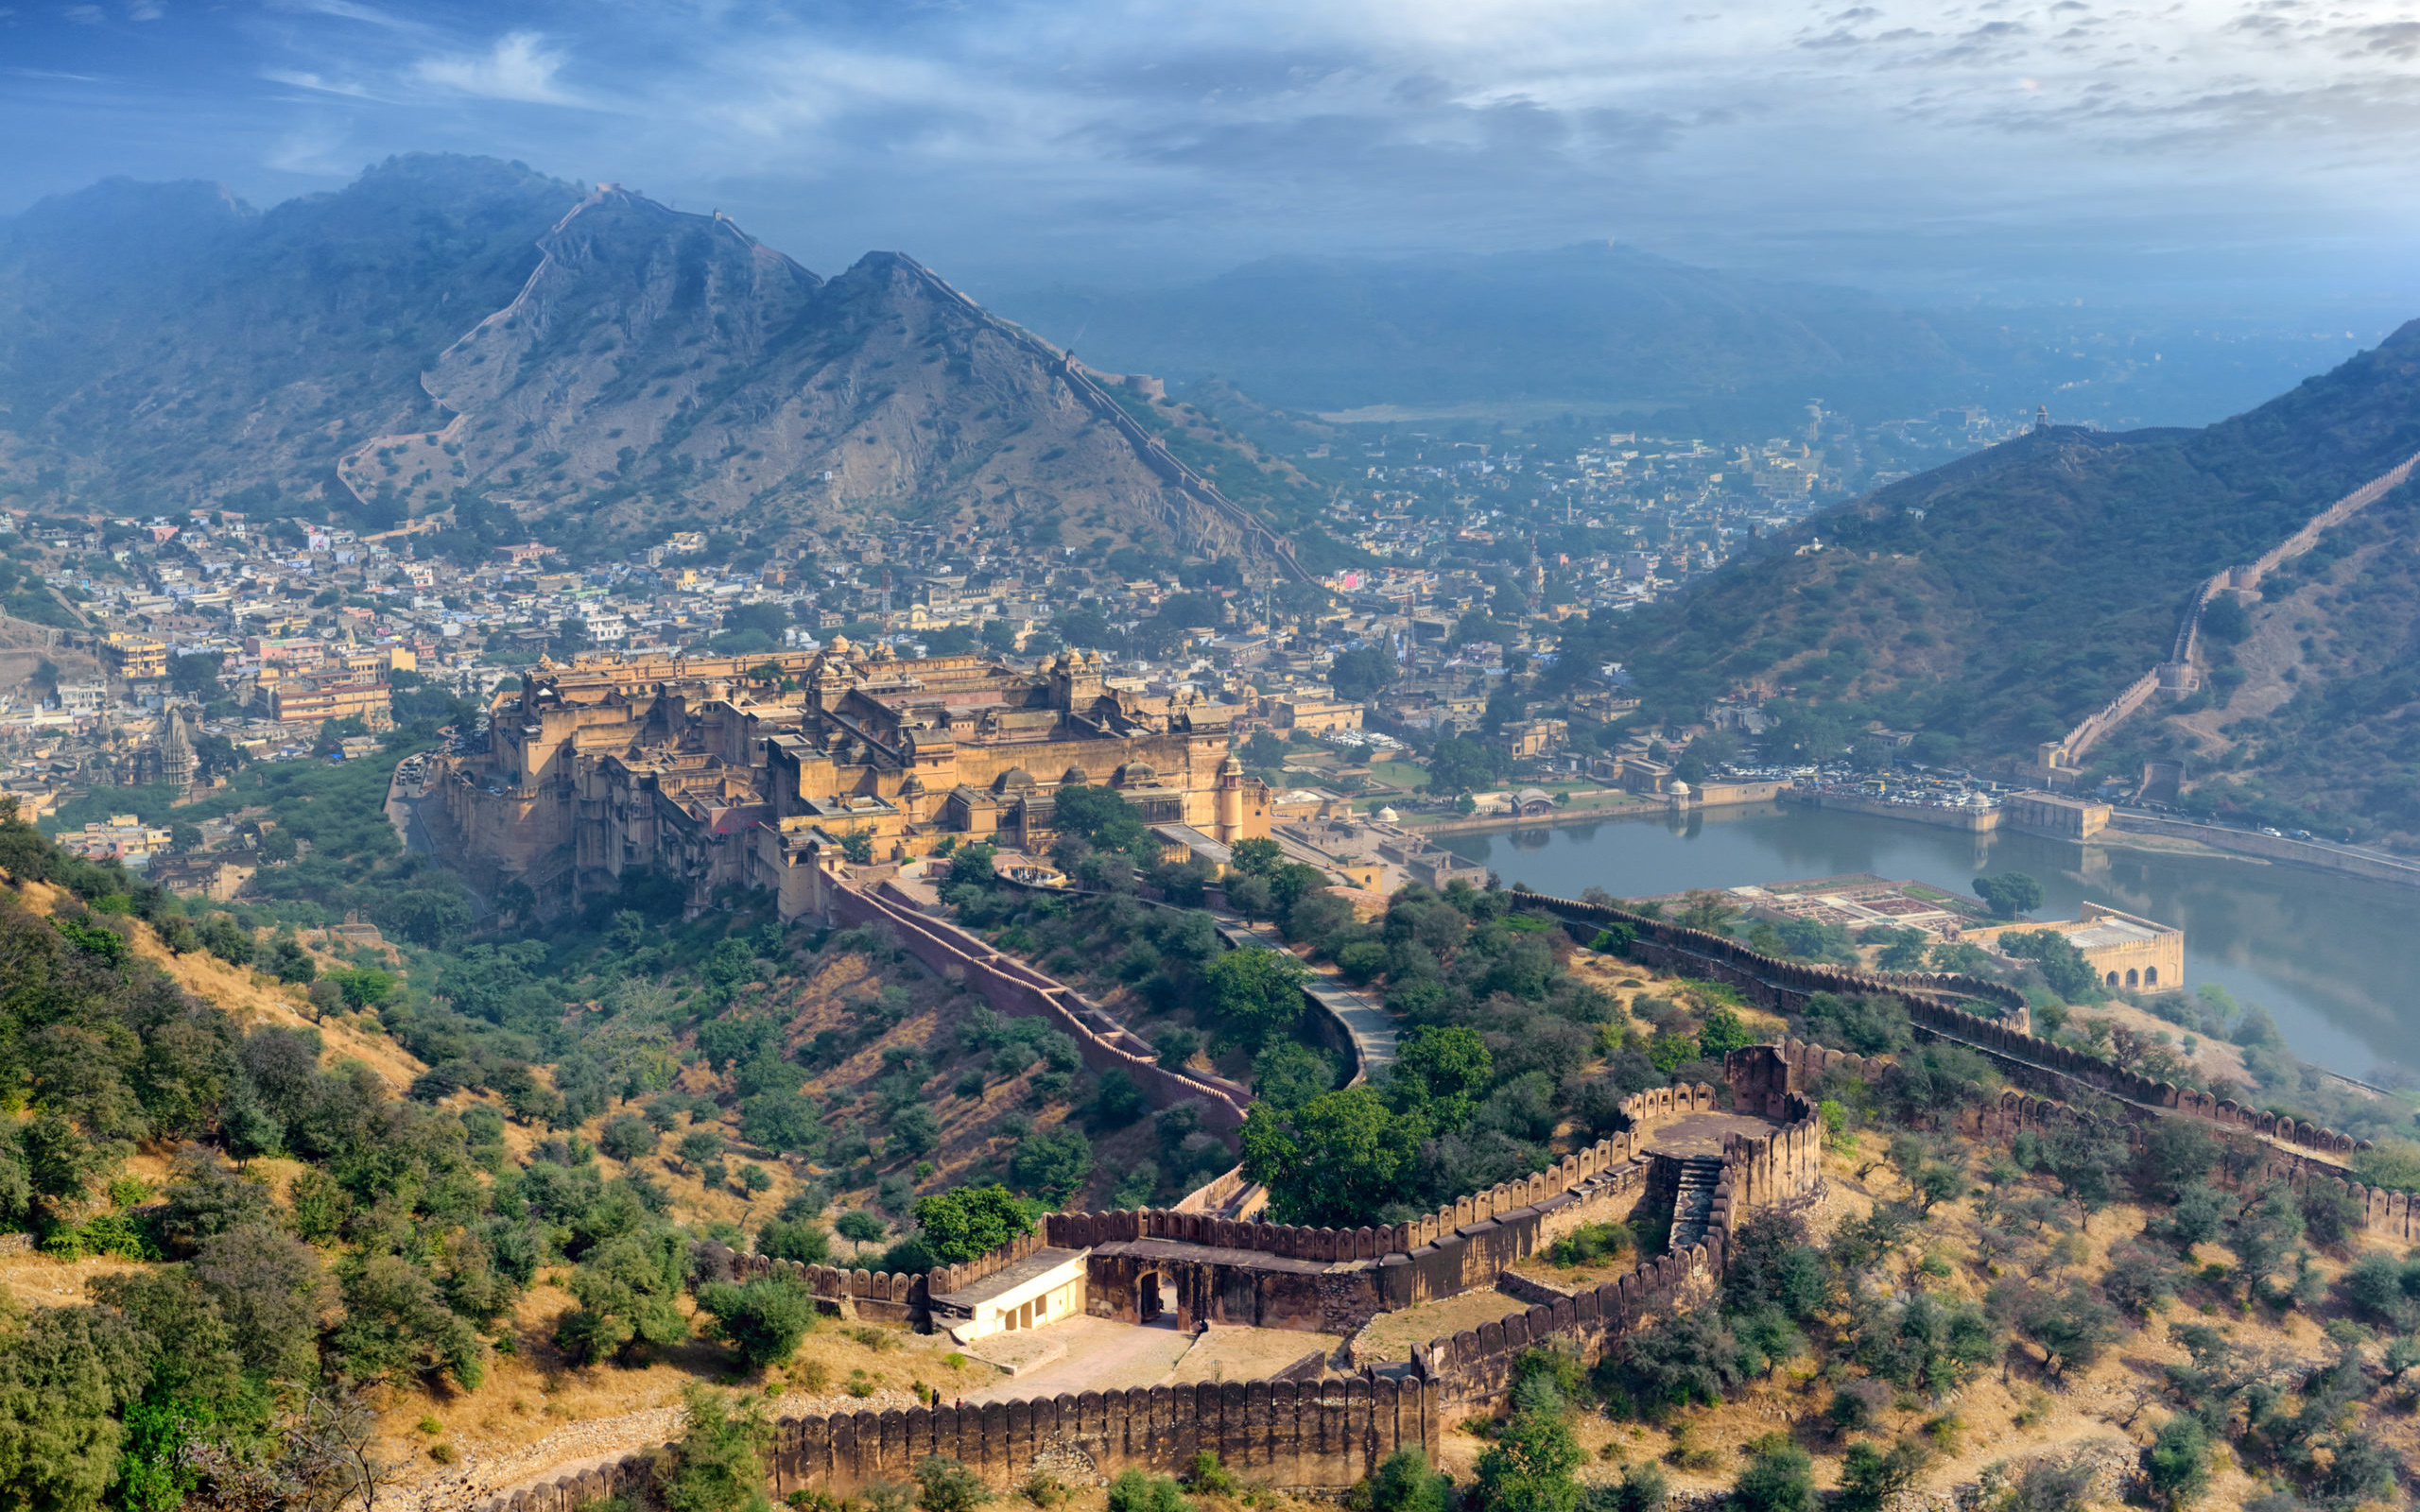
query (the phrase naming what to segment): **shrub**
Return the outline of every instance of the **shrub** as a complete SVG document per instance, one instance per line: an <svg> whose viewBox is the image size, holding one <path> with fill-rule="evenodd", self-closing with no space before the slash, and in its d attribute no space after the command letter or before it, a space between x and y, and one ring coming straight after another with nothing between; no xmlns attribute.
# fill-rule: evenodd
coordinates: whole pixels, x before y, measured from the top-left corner
<svg viewBox="0 0 2420 1512"><path fill-rule="evenodd" d="M666 1468L659 1472L659 1494L668 1512L737 1512L764 1506L764 1452L774 1435L759 1403L724 1396L700 1384L691 1384L684 1395L682 1436L668 1449Z"/></svg>
<svg viewBox="0 0 2420 1512"><path fill-rule="evenodd" d="M757 1253L772 1258L792 1261L802 1264L822 1264L830 1263L830 1234L818 1224L803 1219L777 1218L768 1222L759 1230L756 1246Z"/></svg>
<svg viewBox="0 0 2420 1512"><path fill-rule="evenodd" d="M948 1456L929 1456L920 1461L914 1469L918 1486L917 1505L924 1512L968 1512L991 1498L979 1477L960 1461Z"/></svg>
<svg viewBox="0 0 2420 1512"><path fill-rule="evenodd" d="M1775 1434L1748 1446L1754 1456L1736 1481L1732 1491L1733 1504L1742 1512L1815 1512L1819 1500L1812 1474L1811 1456L1783 1436Z"/></svg>
<svg viewBox="0 0 2420 1512"><path fill-rule="evenodd" d="M599 1131L598 1148L606 1155L618 1160L630 1160L651 1152L656 1146L659 1137L653 1126L642 1116L625 1112L608 1121Z"/></svg>
<svg viewBox="0 0 2420 1512"><path fill-rule="evenodd" d="M1192 1504L1184 1498L1176 1482L1172 1478L1150 1475L1138 1469L1130 1469L1120 1472L1109 1485L1106 1504L1107 1512L1192 1512Z"/></svg>
<svg viewBox="0 0 2420 1512"><path fill-rule="evenodd" d="M2169 1507L2183 1506L2197 1499L2207 1487L2210 1471L2210 1448L2204 1425L2190 1413L2179 1413L2165 1423L2152 1445L2143 1450L2141 1458L2147 1483L2153 1495Z"/></svg>
<svg viewBox="0 0 2420 1512"><path fill-rule="evenodd" d="M1903 1439L1886 1451L1866 1440L1850 1445L1843 1460L1839 1505L1853 1512L1876 1512L1885 1500L1912 1487L1930 1455L1929 1448L1918 1440Z"/></svg>
<svg viewBox="0 0 2420 1512"><path fill-rule="evenodd" d="M1474 1490L1484 1512L1573 1512L1579 1494L1571 1474L1581 1462L1581 1452L1560 1411L1535 1410L1516 1411L1478 1462Z"/></svg>
<svg viewBox="0 0 2420 1512"><path fill-rule="evenodd" d="M753 1279L741 1285L726 1282L707 1286L698 1295L700 1307L714 1317L717 1332L754 1369L786 1361L816 1323L817 1304L810 1291L787 1276L774 1275Z"/></svg>
<svg viewBox="0 0 2420 1512"><path fill-rule="evenodd" d="M1408 1448L1398 1450L1380 1462L1374 1474L1357 1488L1366 1498L1367 1512L1452 1512L1451 1480L1432 1469L1420 1451Z"/></svg>

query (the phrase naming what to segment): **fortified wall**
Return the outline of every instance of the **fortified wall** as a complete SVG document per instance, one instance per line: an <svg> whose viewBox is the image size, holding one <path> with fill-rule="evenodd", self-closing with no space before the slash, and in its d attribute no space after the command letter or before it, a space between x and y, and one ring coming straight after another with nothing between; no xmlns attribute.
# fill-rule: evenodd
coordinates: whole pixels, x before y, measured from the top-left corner
<svg viewBox="0 0 2420 1512"><path fill-rule="evenodd" d="M2263 1142L2230 1142L2233 1147L2255 1157L2248 1169L2235 1179L2239 1190L2282 1180L2296 1185L2325 1183L2349 1195L2361 1211L2364 1228L2405 1243L2420 1239L2420 1195L2371 1188L2344 1177L2337 1168ZM1976 1117L1977 1132L2007 1142L2022 1131L2079 1124L2100 1127L2124 1138L2131 1147L2140 1147L2149 1125L2148 1117L2112 1123L2065 1104L2011 1089L2003 1091L1998 1102Z"/></svg>
<svg viewBox="0 0 2420 1512"><path fill-rule="evenodd" d="M923 1457L958 1458L995 1487L1011 1486L1041 1465L1066 1478L1101 1478L1127 1468L1179 1473L1204 1449L1249 1482L1305 1489L1342 1489L1366 1477L1385 1456L1408 1446L1435 1460L1445 1408L1492 1400L1508 1388L1512 1362L1530 1345L1554 1340L1595 1359L1638 1326L1717 1294L1734 1225L1754 1209L1820 1193L1821 1127L1810 1104L1789 1090L1772 1046L1733 1054L1725 1068L1737 1100L1778 1087L1790 1124L1761 1139L1730 1138L1704 1241L1589 1291L1415 1348L1411 1364L1305 1382L1286 1379L1075 1394L962 1409L941 1407L783 1418L777 1425L768 1487L778 1496L805 1488L843 1496L877 1481L905 1485ZM1616 1215L1643 1182L1643 1125L1566 1159L1552 1171L1475 1194L1415 1223L1348 1230L1235 1223L1172 1211L1047 1216L1043 1229L963 1265L939 1268L924 1280L939 1292L971 1284L1036 1252L1109 1232L1236 1254L1380 1275L1417 1272L1423 1256L1456 1255L1437 1275L1468 1274L1467 1254L1526 1253L1576 1225ZM478 1512L569 1512L651 1480L654 1456L643 1454L487 1501ZM1716 1091L1703 1084L1638 1094L1624 1109L1645 1124L1713 1108ZM817 1267L722 1252L735 1274L813 1274Z"/></svg>
<svg viewBox="0 0 2420 1512"><path fill-rule="evenodd" d="M1232 1138L1240 1128L1252 1096L1241 1085L1201 1073L1171 1071L1159 1065L1151 1046L1062 983L989 946L975 936L873 892L843 883L826 888L825 904L833 919L853 926L881 926L928 969L978 993L994 1011L1010 1017L1040 1018L1076 1040L1088 1069L1098 1074L1114 1069L1124 1071L1156 1108L1190 1102L1201 1106L1203 1128Z"/></svg>
<svg viewBox="0 0 2420 1512"><path fill-rule="evenodd" d="M2104 1060L1970 1012L1962 1001L1990 1003L2021 1013L2024 998L2004 985L1949 973L1902 973L1853 971L1766 956L1730 938L1619 909L1522 891L1523 900L1570 922L1603 929L1619 925L1634 934L1628 955L1663 970L1723 982L1766 1009L1800 1013L1813 992L1888 993L1901 999L1919 1037L1962 1044L1984 1055L2015 1084L2059 1099L2097 1093L2152 1110L2167 1110L2244 1131L2307 1158L2318 1169L2333 1171L2369 1144L2349 1136L2122 1070ZM1841 1055L1818 1046L1802 1046L1792 1054Z"/></svg>

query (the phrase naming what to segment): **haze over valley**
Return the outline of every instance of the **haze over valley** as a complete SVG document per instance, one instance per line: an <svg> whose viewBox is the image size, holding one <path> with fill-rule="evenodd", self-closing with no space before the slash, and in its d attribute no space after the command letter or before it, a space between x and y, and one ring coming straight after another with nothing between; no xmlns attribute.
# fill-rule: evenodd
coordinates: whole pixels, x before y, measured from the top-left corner
<svg viewBox="0 0 2420 1512"><path fill-rule="evenodd" d="M2414 26L2390 6L1575 7L475 7L105 1L1 16L0 376L0 1504L51 1512L1560 1512L2406 1508L2420 1492L2420 283L2411 278Z"/></svg>

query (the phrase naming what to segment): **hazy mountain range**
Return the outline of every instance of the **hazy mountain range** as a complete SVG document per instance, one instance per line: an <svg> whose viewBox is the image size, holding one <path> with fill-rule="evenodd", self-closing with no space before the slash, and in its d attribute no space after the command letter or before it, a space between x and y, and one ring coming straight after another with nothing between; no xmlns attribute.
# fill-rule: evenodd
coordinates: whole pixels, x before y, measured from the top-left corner
<svg viewBox="0 0 2420 1512"><path fill-rule="evenodd" d="M1166 477L1118 426L1103 394L1071 384L1051 349L986 313L906 255L873 252L834 279L820 278L720 217L682 214L611 185L589 190L493 160L415 156L379 165L345 190L255 211L208 184L110 182L38 205L0 233L0 490L30 505L138 511L212 504L276 512L336 510L379 527L472 495L501 500L530 520L578 516L586 530L656 532L668 517L746 518L753 524L880 512L1006 531L1086 526L1088 539L1147 539L1215 555L1236 549L1236 529ZM1194 440L1196 465L1262 475L1251 448L1213 432Z"/></svg>
<svg viewBox="0 0 2420 1512"><path fill-rule="evenodd" d="M2368 332L2220 311L2058 307L1917 309L1857 288L1763 280L1670 261L1621 244L1589 243L1547 250L1379 260L1270 259L1199 284L1114 290L1080 285L996 294L1001 311L1106 367L1185 381L1218 376L1270 403L1319 412L1500 406L1513 419L1545 405L1670 416L1684 430L1754 435L1800 420L1810 398L1868 423L1966 404L2027 411L2045 402L2065 421L2132 424L2205 421L2247 406L2348 354Z"/></svg>

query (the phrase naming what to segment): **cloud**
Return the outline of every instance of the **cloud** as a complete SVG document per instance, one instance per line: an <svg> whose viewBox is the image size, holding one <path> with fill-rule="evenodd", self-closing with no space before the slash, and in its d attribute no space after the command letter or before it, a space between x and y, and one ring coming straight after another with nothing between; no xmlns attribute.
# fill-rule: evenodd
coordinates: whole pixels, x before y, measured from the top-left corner
<svg viewBox="0 0 2420 1512"><path fill-rule="evenodd" d="M549 47L541 34L529 31L512 31L498 39L487 53L472 55L453 54L424 57L412 65L411 77L424 85L482 99L553 105L583 105L579 96L555 82L564 61L562 54Z"/></svg>
<svg viewBox="0 0 2420 1512"><path fill-rule="evenodd" d="M749 0L522 0L508 9L464 0L263 0L250 8L103 0L88 26L44 11L42 48L10 55L11 66L116 78L130 63L115 21L130 4L163 4L178 55L129 87L196 106L194 131L167 134L57 89L10 124L74 149L51 163L0 168L9 203L70 172L231 175L253 161L264 198L324 185L385 152L444 148L518 158L549 171L645 183L685 204L717 203L770 242L826 267L873 245L900 247L959 269L1195 269L1270 253L1496 249L1622 235L1673 254L1852 279L1876 268L1936 277L1993 266L2039 277L2044 246L2071 245L2075 262L2171 255L2178 227L2234 223L2287 264L2303 249L2407 246L2420 224L2394 162L2420 152L2412 80L2420 35L2406 0L2255 0L2144 6L2126 0L1752 0L1697 11L1616 0L1236 0L1209 7L1167 0L820 0L812 7Z"/></svg>

